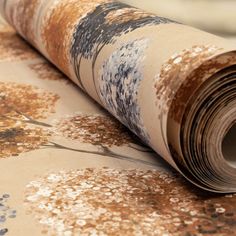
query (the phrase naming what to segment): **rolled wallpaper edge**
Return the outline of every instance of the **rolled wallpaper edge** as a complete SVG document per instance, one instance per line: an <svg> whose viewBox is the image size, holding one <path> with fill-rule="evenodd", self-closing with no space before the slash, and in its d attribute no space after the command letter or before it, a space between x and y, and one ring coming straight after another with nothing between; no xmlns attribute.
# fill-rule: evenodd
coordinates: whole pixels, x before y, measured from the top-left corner
<svg viewBox="0 0 236 236"><path fill-rule="evenodd" d="M96 0L92 1L84 0L5 0L0 3L0 11L4 17L16 30L23 37L62 71L81 88L152 148L193 183L204 189L216 192L236 192L236 166L226 152L222 151L223 140L234 125L236 116L234 93L236 56L235 49L228 41L167 19L146 12L119 2L106 0Z"/></svg>

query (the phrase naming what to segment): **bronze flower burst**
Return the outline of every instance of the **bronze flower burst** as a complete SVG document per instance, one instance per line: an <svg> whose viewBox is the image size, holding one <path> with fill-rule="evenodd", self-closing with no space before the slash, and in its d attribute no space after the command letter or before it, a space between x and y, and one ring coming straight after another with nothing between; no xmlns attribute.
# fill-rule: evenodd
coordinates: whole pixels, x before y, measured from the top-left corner
<svg viewBox="0 0 236 236"><path fill-rule="evenodd" d="M236 204L236 195L218 196L211 196L209 193L201 192L197 189L193 189L180 175L154 170L123 170L105 169L94 169L74 170L66 172L52 173L28 184L26 191L26 203L30 212L34 214L39 221L44 227L45 231L51 235L73 235L77 234L88 235L167 235L179 236L210 235L220 235L224 236L235 235L236 225L236 210L231 208Z"/></svg>
<svg viewBox="0 0 236 236"><path fill-rule="evenodd" d="M94 115L88 115L78 114L78 115L70 117L66 119L61 120L58 124L58 129L64 136L74 140L78 140L84 143L89 143L95 145L101 145L105 147L117 146L121 146L133 142L131 134L123 125L112 118L108 116Z"/></svg>
<svg viewBox="0 0 236 236"><path fill-rule="evenodd" d="M43 91L41 89L28 85L13 83L7 83L1 82L0 85L0 144L1 148L0 153L0 158L4 158L12 156L17 156L22 153L29 151L34 150L47 143L50 135L51 135L48 129L51 126L36 119L45 119L50 113L54 112L54 108L55 104L58 99L58 95Z"/></svg>

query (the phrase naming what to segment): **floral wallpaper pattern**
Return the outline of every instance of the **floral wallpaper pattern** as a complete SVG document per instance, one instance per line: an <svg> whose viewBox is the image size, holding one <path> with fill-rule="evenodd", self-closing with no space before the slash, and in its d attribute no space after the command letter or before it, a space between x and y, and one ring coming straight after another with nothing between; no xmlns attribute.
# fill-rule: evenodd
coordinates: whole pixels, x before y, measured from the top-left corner
<svg viewBox="0 0 236 236"><path fill-rule="evenodd" d="M235 229L235 216L236 212L234 208L236 197L232 195L214 197L204 192L199 192L184 181L180 175L152 170L145 171L137 169L123 170L105 168L100 170L96 169L72 170L68 172L63 171L56 173L54 172L31 182L27 185L25 197L25 202L29 211L34 214L39 223L43 225L43 232L52 235L120 235L124 234L131 235L220 235L234 235Z"/></svg>
<svg viewBox="0 0 236 236"><path fill-rule="evenodd" d="M140 108L138 104L138 92L140 83L144 78L143 72L140 66L142 63L148 43L148 39L141 39L133 41L121 46L118 50L113 53L110 57L104 64L102 68L100 78L98 82L100 96L102 101L111 113L116 117L124 124L128 126L134 133L140 137L147 143L149 142L149 137L143 126L142 118L140 116Z"/></svg>
<svg viewBox="0 0 236 236"><path fill-rule="evenodd" d="M184 116L183 111L194 110L198 96L188 97L194 92L198 91L204 81L215 73L224 79L235 63L236 55L223 48L224 43L212 36L206 35L202 37L202 33L173 21L112 0L32 0L5 0L0 3L0 10L13 29L6 22L0 22L0 235L46 235L70 236L75 235L111 236L121 235L206 236L210 235L233 236L236 230L236 194L221 194L211 193L195 187L183 178L173 167L179 171L185 163L178 148L182 145L179 141L181 131L188 133L181 125L182 121L191 120L191 116ZM172 166L167 165L157 153L161 154ZM181 42L182 37L189 42ZM84 93L88 93L96 102ZM42 57L40 51L49 61Z"/></svg>

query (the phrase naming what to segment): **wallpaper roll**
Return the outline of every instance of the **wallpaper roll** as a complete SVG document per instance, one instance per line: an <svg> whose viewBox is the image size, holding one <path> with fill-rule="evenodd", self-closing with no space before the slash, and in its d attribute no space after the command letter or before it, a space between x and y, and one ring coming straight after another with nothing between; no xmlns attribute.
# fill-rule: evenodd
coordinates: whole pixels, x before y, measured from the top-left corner
<svg viewBox="0 0 236 236"><path fill-rule="evenodd" d="M231 147L236 135L235 121L236 117L236 54L233 46L228 41L162 17L151 14L119 2L107 0L1 0L0 5L1 12L4 17L17 31L23 37L62 71L81 88L150 146L176 169L192 182L202 188L216 192L236 192L236 151ZM81 101L70 101L77 104Z"/></svg>

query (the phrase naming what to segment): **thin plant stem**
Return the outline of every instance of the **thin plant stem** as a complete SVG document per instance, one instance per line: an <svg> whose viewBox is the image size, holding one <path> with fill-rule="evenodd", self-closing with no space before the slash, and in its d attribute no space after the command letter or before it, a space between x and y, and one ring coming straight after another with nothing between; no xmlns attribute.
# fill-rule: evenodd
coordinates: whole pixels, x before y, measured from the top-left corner
<svg viewBox="0 0 236 236"><path fill-rule="evenodd" d="M150 166L154 167L157 166L153 163L146 161L134 158L129 156L118 154L110 150L109 148L102 146L103 150L103 152L96 151L92 151L80 149L77 149L64 146L53 142L49 142L49 144L42 145L44 146L42 147L51 148L60 149L77 152L82 153L92 154L102 156L111 157L115 159L124 160L129 161L135 163L139 163Z"/></svg>

